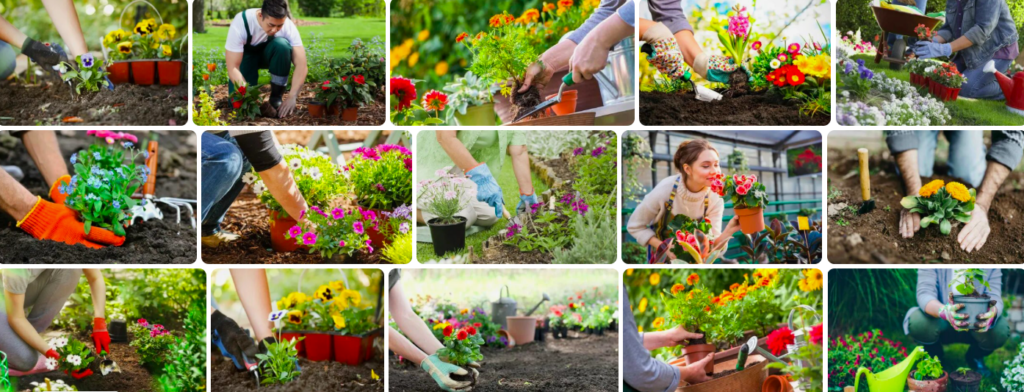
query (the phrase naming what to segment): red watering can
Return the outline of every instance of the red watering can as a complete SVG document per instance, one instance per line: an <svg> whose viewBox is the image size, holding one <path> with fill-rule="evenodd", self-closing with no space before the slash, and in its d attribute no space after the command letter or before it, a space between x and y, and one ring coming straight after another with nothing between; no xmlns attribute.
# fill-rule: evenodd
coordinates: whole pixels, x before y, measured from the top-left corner
<svg viewBox="0 0 1024 392"><path fill-rule="evenodd" d="M994 74L1004 94L1006 101L1006 106L1009 111L1018 115L1024 116L1024 72L1017 72L1012 79L997 71L994 64L994 61L990 60L985 66L983 70L985 72Z"/></svg>

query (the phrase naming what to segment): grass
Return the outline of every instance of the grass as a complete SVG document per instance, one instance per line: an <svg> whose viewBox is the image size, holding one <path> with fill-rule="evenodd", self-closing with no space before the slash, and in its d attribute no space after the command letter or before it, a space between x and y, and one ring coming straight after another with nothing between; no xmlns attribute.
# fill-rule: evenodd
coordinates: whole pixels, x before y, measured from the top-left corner
<svg viewBox="0 0 1024 392"><path fill-rule="evenodd" d="M951 125L966 125L970 126L977 125L1021 125L1021 117L1006 110L1004 101L974 100L961 98L952 102L944 102L952 117ZM876 72L883 71L890 77L895 77L901 80L909 82L909 72L905 70L895 71L890 69L887 62L874 63L874 56L864 55L855 55L854 60L863 58L866 66ZM921 95L927 95L927 91L923 91Z"/></svg>
<svg viewBox="0 0 1024 392"><path fill-rule="evenodd" d="M515 208L519 201L519 188L516 182L512 166L510 161L506 160L506 162L503 166L501 172L497 174L496 179L502 190L505 202L505 208L514 214ZM471 246L479 256L482 247L482 243L488 238L496 234L507 226L507 220L502 218L495 225L488 229L466 237L466 243L467 249ZM434 249L432 244L417 243L417 260L430 260L438 258L434 255ZM547 190L548 186L542 181L535 174L531 172L531 177L535 190L535 194L539 194ZM427 230L425 226L419 230ZM461 254L465 254L464 250Z"/></svg>
<svg viewBox="0 0 1024 392"><path fill-rule="evenodd" d="M301 18L302 21L321 22L325 24L314 26L298 26L299 31L305 45L313 34L322 33L325 39L333 39L335 44L332 56L341 57L346 54L346 49L355 38L367 40L375 36L384 36L388 28L384 18ZM222 27L206 26L207 34L193 34L193 46L210 48L214 47L223 48L227 35L228 27Z"/></svg>

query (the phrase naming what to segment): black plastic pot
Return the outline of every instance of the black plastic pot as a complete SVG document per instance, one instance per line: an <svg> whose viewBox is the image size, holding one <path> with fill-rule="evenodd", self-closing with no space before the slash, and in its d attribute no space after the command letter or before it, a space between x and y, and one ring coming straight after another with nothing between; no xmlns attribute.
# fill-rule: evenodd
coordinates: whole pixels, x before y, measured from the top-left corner
<svg viewBox="0 0 1024 392"><path fill-rule="evenodd" d="M128 341L127 325L125 320L112 320L108 326L108 332L112 342L124 343Z"/></svg>
<svg viewBox="0 0 1024 392"><path fill-rule="evenodd" d="M551 329L551 333L554 339L561 339L561 331L559 327L552 327Z"/></svg>
<svg viewBox="0 0 1024 392"><path fill-rule="evenodd" d="M535 341L539 341L541 342L545 340L545 334L543 329L539 328L535 330L535 334L534 339Z"/></svg>
<svg viewBox="0 0 1024 392"><path fill-rule="evenodd" d="M618 329L617 322L616 320L612 320L609 324L608 329L611 330L617 331Z"/></svg>
<svg viewBox="0 0 1024 392"><path fill-rule="evenodd" d="M599 327L595 329L595 331L596 335L601 336L605 335L604 334L604 329L603 327Z"/></svg>
<svg viewBox="0 0 1024 392"><path fill-rule="evenodd" d="M980 390L981 376L972 371L966 377L954 372L949 374L949 382L947 392L979 392Z"/></svg>
<svg viewBox="0 0 1024 392"><path fill-rule="evenodd" d="M435 256L442 257L447 253L460 251L465 248L466 217L455 216L457 222L446 224L435 223L440 219L436 218L427 221L434 247Z"/></svg>

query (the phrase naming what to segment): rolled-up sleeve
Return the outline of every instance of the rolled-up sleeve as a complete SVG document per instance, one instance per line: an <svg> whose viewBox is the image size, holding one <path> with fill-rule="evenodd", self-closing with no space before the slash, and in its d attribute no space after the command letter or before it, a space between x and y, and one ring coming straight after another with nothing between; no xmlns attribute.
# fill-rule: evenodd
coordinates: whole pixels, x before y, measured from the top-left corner
<svg viewBox="0 0 1024 392"><path fill-rule="evenodd" d="M987 271L987 279L989 286L986 291L987 294L991 299L996 301L997 313L997 317L1003 313L1004 305L1001 293L1002 291L1002 271L999 269L992 269Z"/></svg>
<svg viewBox="0 0 1024 392"><path fill-rule="evenodd" d="M639 333L631 308L628 304L628 289L623 285L623 291L625 298L623 309L624 313L623 326L623 381L634 389L647 392L670 392L676 390L680 382L680 373L677 368L664 362L654 359L649 352L643 345L643 338Z"/></svg>
<svg viewBox="0 0 1024 392"><path fill-rule="evenodd" d="M1001 164L1012 170L1019 164L1024 156L1024 131L992 131L992 142L987 155L987 159Z"/></svg>
<svg viewBox="0 0 1024 392"><path fill-rule="evenodd" d="M678 0L649 0L648 2L653 21L662 23L674 34L684 30L693 31L693 29L686 18L682 6L682 2Z"/></svg>
<svg viewBox="0 0 1024 392"><path fill-rule="evenodd" d="M964 34L971 42L977 45L987 41L998 24L1000 15L999 8L1005 4L1005 0L977 0L975 3L974 15L975 25L970 27Z"/></svg>
<svg viewBox="0 0 1024 392"><path fill-rule="evenodd" d="M635 5L632 1L628 1L620 7L617 12L620 18L624 21L630 26L635 28Z"/></svg>
<svg viewBox="0 0 1024 392"><path fill-rule="evenodd" d="M569 33L562 39L567 39L578 44L584 39L589 32L606 19L617 12L618 9L625 3L632 3L632 0L602 0L600 4L580 27ZM634 23L631 17L630 26Z"/></svg>
<svg viewBox="0 0 1024 392"><path fill-rule="evenodd" d="M281 162L282 157L270 131L261 131L259 132L242 134L235 137L238 144L239 148L257 172L261 172L269 169Z"/></svg>

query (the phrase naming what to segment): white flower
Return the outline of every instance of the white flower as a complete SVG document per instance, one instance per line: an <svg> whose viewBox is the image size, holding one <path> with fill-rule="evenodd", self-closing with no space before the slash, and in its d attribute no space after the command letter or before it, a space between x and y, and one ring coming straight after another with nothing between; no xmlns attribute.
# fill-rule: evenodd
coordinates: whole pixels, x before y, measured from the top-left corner
<svg viewBox="0 0 1024 392"><path fill-rule="evenodd" d="M67 345L68 341L69 340L65 337L59 337L51 340L50 343L51 346L56 349L58 348L62 348Z"/></svg>
<svg viewBox="0 0 1024 392"><path fill-rule="evenodd" d="M304 176L308 177L310 176L310 172L309 169L304 167L301 171L301 175Z"/></svg>
<svg viewBox="0 0 1024 392"><path fill-rule="evenodd" d="M780 60L776 59L772 59L774 60L771 60L770 65L772 69L776 69L781 66L781 64Z"/></svg>
<svg viewBox="0 0 1024 392"><path fill-rule="evenodd" d="M309 173L308 174L313 180L318 181L321 179L322 175L320 169L317 167L313 167L309 169Z"/></svg>
<svg viewBox="0 0 1024 392"><path fill-rule="evenodd" d="M445 177L450 169L450 167L446 167L446 168L439 169L436 171L435 172L435 176L438 177Z"/></svg>
<svg viewBox="0 0 1024 392"><path fill-rule="evenodd" d="M294 158L289 161L289 165L292 170L295 170L301 167L302 167L302 161L298 158Z"/></svg>
<svg viewBox="0 0 1024 392"><path fill-rule="evenodd" d="M79 366L81 363L81 357L77 355L69 355L67 358L67 362L73 365L74 366Z"/></svg>
<svg viewBox="0 0 1024 392"><path fill-rule="evenodd" d="M58 364L57 360L52 358L47 358L45 363L48 370L54 370L57 368Z"/></svg>
<svg viewBox="0 0 1024 392"><path fill-rule="evenodd" d="M243 175L242 180L245 184L251 184L256 181L256 175L250 172L248 172Z"/></svg>
<svg viewBox="0 0 1024 392"><path fill-rule="evenodd" d="M258 181L253 184L252 185L252 191L258 195L262 195L266 190L266 187L262 181Z"/></svg>

